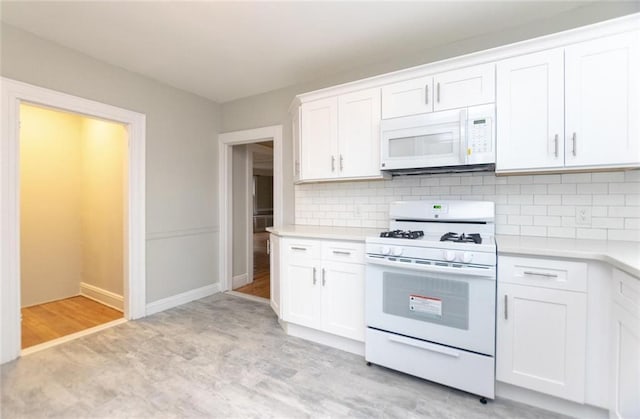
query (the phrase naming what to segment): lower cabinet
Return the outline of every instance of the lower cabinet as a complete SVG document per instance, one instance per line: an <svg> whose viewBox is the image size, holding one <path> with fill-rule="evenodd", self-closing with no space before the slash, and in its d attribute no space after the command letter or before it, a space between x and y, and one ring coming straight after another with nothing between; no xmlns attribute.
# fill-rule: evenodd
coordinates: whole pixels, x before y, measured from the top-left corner
<svg viewBox="0 0 640 419"><path fill-rule="evenodd" d="M610 400L610 418L640 418L640 280L615 269L613 273L614 287L612 314L612 329Z"/></svg>
<svg viewBox="0 0 640 419"><path fill-rule="evenodd" d="M359 243L283 238L281 242L282 260L281 273L281 284L283 296L282 307L282 319L288 322L359 341L364 341L364 274L363 245Z"/></svg>
<svg viewBox="0 0 640 419"><path fill-rule="evenodd" d="M586 264L575 262L527 258L503 257L499 259L497 333L496 379L503 382L580 403L585 401L586 321L587 313L586 276Z"/></svg>

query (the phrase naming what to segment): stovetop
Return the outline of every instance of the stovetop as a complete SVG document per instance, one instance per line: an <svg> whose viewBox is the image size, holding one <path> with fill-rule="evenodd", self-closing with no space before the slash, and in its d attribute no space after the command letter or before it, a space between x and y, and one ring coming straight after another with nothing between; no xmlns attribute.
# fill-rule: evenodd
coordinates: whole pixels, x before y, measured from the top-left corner
<svg viewBox="0 0 640 419"><path fill-rule="evenodd" d="M480 234L476 233L472 233L468 234L464 233L459 234L454 232L449 232L440 237L440 241L456 242L471 243L482 244L482 238Z"/></svg>
<svg viewBox="0 0 640 419"><path fill-rule="evenodd" d="M381 232L379 237L388 238L395 238L410 239L414 240L419 238L424 237L424 231L418 230L402 230L396 229L398 230L394 230Z"/></svg>

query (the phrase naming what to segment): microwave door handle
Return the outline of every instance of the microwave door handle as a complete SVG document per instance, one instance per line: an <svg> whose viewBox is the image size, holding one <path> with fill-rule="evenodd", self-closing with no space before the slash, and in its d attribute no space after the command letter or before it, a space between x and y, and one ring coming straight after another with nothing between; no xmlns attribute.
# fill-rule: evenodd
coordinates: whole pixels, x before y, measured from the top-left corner
<svg viewBox="0 0 640 419"><path fill-rule="evenodd" d="M459 120L460 128L460 139L459 143L460 149L459 151L460 155L460 162L464 164L467 162L467 148L468 148L467 129L468 113L467 109L462 109L460 112L460 122Z"/></svg>

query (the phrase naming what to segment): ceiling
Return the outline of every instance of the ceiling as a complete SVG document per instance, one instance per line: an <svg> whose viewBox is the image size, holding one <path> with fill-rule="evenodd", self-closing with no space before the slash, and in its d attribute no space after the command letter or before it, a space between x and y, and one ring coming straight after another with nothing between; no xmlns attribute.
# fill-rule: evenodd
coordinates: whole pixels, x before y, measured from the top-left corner
<svg viewBox="0 0 640 419"><path fill-rule="evenodd" d="M40 2L2 1L1 17L4 22L112 64L221 103L304 82L308 82L441 45L542 19L585 5L590 2L541 1L507 1L497 2L475 1L369 2L365 1L343 2L311 1L302 2L184 1L157 2L153 1L131 2L99 1L68 2L46 1Z"/></svg>

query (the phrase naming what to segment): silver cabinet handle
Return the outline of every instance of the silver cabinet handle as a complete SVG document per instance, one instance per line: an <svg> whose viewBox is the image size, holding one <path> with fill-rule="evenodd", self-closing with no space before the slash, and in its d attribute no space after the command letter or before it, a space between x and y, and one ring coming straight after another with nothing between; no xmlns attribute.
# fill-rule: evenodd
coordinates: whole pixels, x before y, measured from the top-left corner
<svg viewBox="0 0 640 419"><path fill-rule="evenodd" d="M325 286L326 282L326 272L324 268L322 268L322 285Z"/></svg>
<svg viewBox="0 0 640 419"><path fill-rule="evenodd" d="M316 267L313 267L313 285L316 285L317 280L316 273L317 270Z"/></svg>
<svg viewBox="0 0 640 419"><path fill-rule="evenodd" d="M270 240L267 240L266 243L266 249L267 255L270 255L271 251L270 253Z"/></svg>
<svg viewBox="0 0 640 419"><path fill-rule="evenodd" d="M335 158L332 154L331 159L331 168L332 172L335 171Z"/></svg>
<svg viewBox="0 0 640 419"><path fill-rule="evenodd" d="M576 156L577 154L577 136L576 132L574 132L572 138L572 147L573 145L572 152L573 156Z"/></svg>
<svg viewBox="0 0 640 419"><path fill-rule="evenodd" d="M301 251L306 251L307 249L303 247L298 247L292 246L291 248L292 250Z"/></svg>
<svg viewBox="0 0 640 419"><path fill-rule="evenodd" d="M429 84L425 85L425 104L429 104Z"/></svg>
<svg viewBox="0 0 640 419"><path fill-rule="evenodd" d="M332 250L333 254L344 255L351 255L351 252L345 251Z"/></svg>
<svg viewBox="0 0 640 419"><path fill-rule="evenodd" d="M554 138L554 151L555 157L558 157L559 149L558 150L559 144L559 136L557 133Z"/></svg>
<svg viewBox="0 0 640 419"><path fill-rule="evenodd" d="M530 271L524 271L523 273L524 275L539 276L547 278L558 278L558 275L556 274L543 273Z"/></svg>
<svg viewBox="0 0 640 419"><path fill-rule="evenodd" d="M340 171L344 170L343 169L343 157L341 153L340 155Z"/></svg>
<svg viewBox="0 0 640 419"><path fill-rule="evenodd" d="M506 293L504 296L504 316L505 320L508 320L508 296Z"/></svg>
<svg viewBox="0 0 640 419"><path fill-rule="evenodd" d="M440 101L440 84L438 81L437 86L437 103L441 102Z"/></svg>

